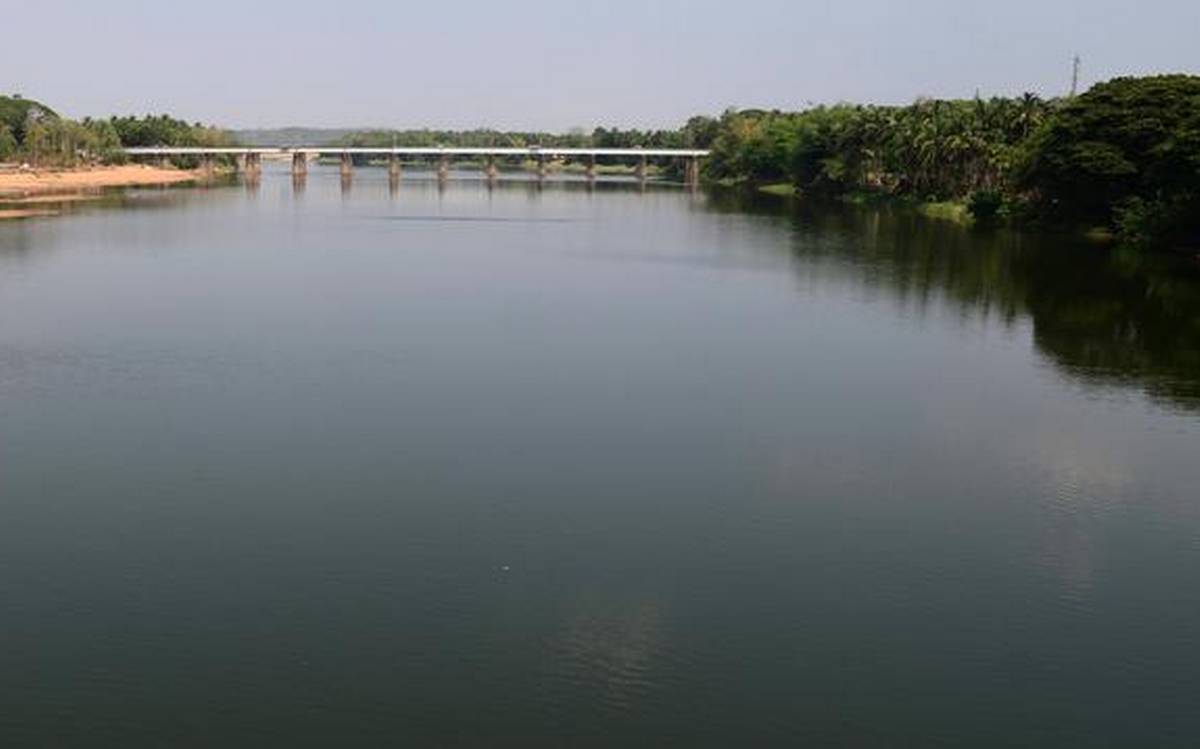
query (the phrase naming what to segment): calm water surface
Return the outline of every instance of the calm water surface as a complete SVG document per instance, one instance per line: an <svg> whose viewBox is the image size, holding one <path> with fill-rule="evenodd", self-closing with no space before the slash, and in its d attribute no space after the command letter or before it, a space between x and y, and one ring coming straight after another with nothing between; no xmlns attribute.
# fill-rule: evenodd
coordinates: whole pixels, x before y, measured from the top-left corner
<svg viewBox="0 0 1200 749"><path fill-rule="evenodd" d="M453 180L442 188L416 174L391 192L382 171L362 170L345 191L332 172L316 171L298 193L285 174L268 173L260 187L128 192L122 209L85 207L64 218L0 224L0 745L13 746L752 745L1196 745L1200 731L1200 290L1196 269L1027 236L976 233L887 211L801 209L655 187Z"/></svg>

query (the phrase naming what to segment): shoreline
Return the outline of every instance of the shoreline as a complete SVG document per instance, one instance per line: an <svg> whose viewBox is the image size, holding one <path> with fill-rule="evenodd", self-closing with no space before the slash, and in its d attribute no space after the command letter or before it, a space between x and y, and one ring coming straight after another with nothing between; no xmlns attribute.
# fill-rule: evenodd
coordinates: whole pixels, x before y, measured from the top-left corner
<svg viewBox="0 0 1200 749"><path fill-rule="evenodd" d="M977 222L970 212L964 200L920 201L900 196L860 193L850 193L834 198L841 202L857 205L872 204L885 204L907 206L927 218L954 223L966 227L974 226ZM802 199L798 189L790 183L784 181L754 185L756 191L763 194L790 199Z"/></svg>
<svg viewBox="0 0 1200 749"><path fill-rule="evenodd" d="M78 201L98 198L106 188L174 185L198 181L200 175L194 171L138 165L89 167L76 169L0 170L0 220L52 216L59 212L46 207L52 204Z"/></svg>

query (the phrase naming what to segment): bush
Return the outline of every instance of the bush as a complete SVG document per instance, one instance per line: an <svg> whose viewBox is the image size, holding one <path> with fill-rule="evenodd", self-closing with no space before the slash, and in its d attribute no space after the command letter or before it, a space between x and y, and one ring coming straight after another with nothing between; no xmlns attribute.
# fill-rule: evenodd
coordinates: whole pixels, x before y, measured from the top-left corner
<svg viewBox="0 0 1200 749"><path fill-rule="evenodd" d="M1001 209L1004 205L1004 199L1000 192L987 190L981 190L973 193L968 200L967 208L969 212L977 222L984 223L994 221L998 216Z"/></svg>
<svg viewBox="0 0 1200 749"><path fill-rule="evenodd" d="M1118 236L1124 243L1135 246L1178 244L1191 244L1200 240L1197 224L1197 212L1200 208L1195 199L1189 196L1172 200L1160 198L1146 199L1139 197L1128 198L1114 207L1113 221Z"/></svg>

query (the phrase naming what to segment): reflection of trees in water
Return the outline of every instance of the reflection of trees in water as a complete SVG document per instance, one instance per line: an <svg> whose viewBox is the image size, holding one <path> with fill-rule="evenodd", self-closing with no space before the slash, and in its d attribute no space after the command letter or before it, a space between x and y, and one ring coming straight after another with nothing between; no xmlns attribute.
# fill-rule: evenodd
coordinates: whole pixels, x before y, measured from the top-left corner
<svg viewBox="0 0 1200 749"><path fill-rule="evenodd" d="M1141 385L1152 395L1200 408L1200 275L1196 268L1169 258L1146 258L1119 252L1075 252L1031 265L1035 294L1029 302L1035 325L1035 344L1061 369L1092 384ZM1072 256L1091 264L1071 263Z"/></svg>
<svg viewBox="0 0 1200 749"><path fill-rule="evenodd" d="M1036 348L1063 373L1090 386L1141 386L1149 395L1200 409L1200 267L1188 259L1100 248L1063 237L967 229L950 222L929 220L907 209L796 205L786 217L795 233L794 252L806 264L831 265L836 273L890 293L903 302L922 306L931 300L960 305L963 313L997 317L1008 325L1024 317L1032 319ZM729 192L714 195L709 205L715 210L780 215L780 200Z"/></svg>

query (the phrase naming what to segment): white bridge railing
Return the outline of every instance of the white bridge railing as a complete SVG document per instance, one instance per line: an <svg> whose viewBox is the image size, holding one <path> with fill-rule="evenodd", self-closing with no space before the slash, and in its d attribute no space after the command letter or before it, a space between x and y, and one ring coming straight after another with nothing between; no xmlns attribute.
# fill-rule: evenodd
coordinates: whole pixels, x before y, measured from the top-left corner
<svg viewBox="0 0 1200 749"><path fill-rule="evenodd" d="M649 173L648 159L676 159L683 162L683 179L689 186L698 186L700 179L700 159L708 155L710 151L698 149L624 148L510 147L394 147L280 146L276 147L132 147L124 150L128 156L168 160L174 157L190 156L201 158L201 170L211 175L214 170L214 159L223 156L234 156L238 163L238 169L251 178L257 178L264 158L291 158L293 175L300 180L307 174L309 160L320 156L340 157L342 179L351 180L356 155L387 156L390 177L398 180L401 170L401 156L436 158L438 179L448 178L452 156L482 157L485 163L484 172L491 180L500 174L496 159L519 157L536 159L539 178L547 177L552 159L571 158L584 161L584 172L588 180L594 180L598 174L597 157L635 159L634 175L643 182Z"/></svg>
<svg viewBox="0 0 1200 749"><path fill-rule="evenodd" d="M123 150L130 156L167 156L276 155L300 154L311 155L393 155L449 156L458 155L488 156L597 157L701 158L709 155L711 151L698 149L625 148L582 148L529 146L525 147L350 147L328 146L264 147L157 147L131 147Z"/></svg>

